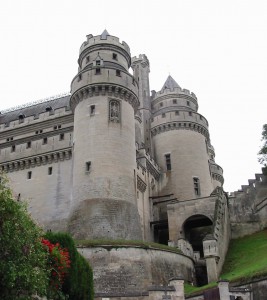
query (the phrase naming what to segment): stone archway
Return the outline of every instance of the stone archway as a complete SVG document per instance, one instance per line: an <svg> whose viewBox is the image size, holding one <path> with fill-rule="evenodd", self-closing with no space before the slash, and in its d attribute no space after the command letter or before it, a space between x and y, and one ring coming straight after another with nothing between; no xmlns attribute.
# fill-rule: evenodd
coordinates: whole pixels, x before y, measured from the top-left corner
<svg viewBox="0 0 267 300"><path fill-rule="evenodd" d="M207 216L200 214L196 214L186 219L183 225L183 230L185 238L185 239L189 241L194 251L198 251L200 253L200 257L203 257L203 247L202 243L205 236L208 234L212 233L212 228L213 222Z"/></svg>
<svg viewBox="0 0 267 300"><path fill-rule="evenodd" d="M204 285L208 283L207 269L205 259L204 261L203 244L203 240L208 233L209 235L212 231L213 223L210 218L204 215L200 214L196 214L186 219L183 225L183 230L185 238L191 245L195 253L198 252L199 259L195 261L195 269L197 285L200 286Z"/></svg>

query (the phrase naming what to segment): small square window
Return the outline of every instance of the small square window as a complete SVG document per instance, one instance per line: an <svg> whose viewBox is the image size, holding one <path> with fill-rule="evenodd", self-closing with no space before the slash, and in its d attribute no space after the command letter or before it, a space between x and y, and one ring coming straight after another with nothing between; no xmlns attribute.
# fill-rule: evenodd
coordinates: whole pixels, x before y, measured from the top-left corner
<svg viewBox="0 0 267 300"><path fill-rule="evenodd" d="M96 72L95 73L96 75L100 75L101 73L101 72L100 68L96 68Z"/></svg>
<svg viewBox="0 0 267 300"><path fill-rule="evenodd" d="M121 71L120 70L116 70L116 76L121 76Z"/></svg>
<svg viewBox="0 0 267 300"><path fill-rule="evenodd" d="M64 140L64 133L62 133L61 135L60 133L59 140Z"/></svg>
<svg viewBox="0 0 267 300"><path fill-rule="evenodd" d="M87 56L86 59L86 63L89 63L90 59L90 56Z"/></svg>
<svg viewBox="0 0 267 300"><path fill-rule="evenodd" d="M173 99L173 104L177 104L177 99Z"/></svg>
<svg viewBox="0 0 267 300"><path fill-rule="evenodd" d="M40 131L36 131L35 134L38 134L39 132Z"/></svg>
<svg viewBox="0 0 267 300"><path fill-rule="evenodd" d="M58 128L58 126L56 124L54 127L54 130L57 130Z"/></svg>
<svg viewBox="0 0 267 300"><path fill-rule="evenodd" d="M117 54L115 53L113 53L112 58L115 60L117 60Z"/></svg>
<svg viewBox="0 0 267 300"><path fill-rule="evenodd" d="M46 136L44 139L43 137L43 144L47 144L48 139L47 138Z"/></svg>
<svg viewBox="0 0 267 300"><path fill-rule="evenodd" d="M90 108L90 114L91 116L95 115L95 105L91 105Z"/></svg>
<svg viewBox="0 0 267 300"><path fill-rule="evenodd" d="M58 129L62 128L61 127L61 125L58 125Z"/></svg>
<svg viewBox="0 0 267 300"><path fill-rule="evenodd" d="M52 175L52 171L53 171L52 167L49 167L48 170L48 175Z"/></svg>
<svg viewBox="0 0 267 300"><path fill-rule="evenodd" d="M179 111L175 111L175 115L179 115Z"/></svg>
<svg viewBox="0 0 267 300"><path fill-rule="evenodd" d="M87 161L89 162L86 162L85 168L86 166L86 172L90 172L91 168L91 161Z"/></svg>
<svg viewBox="0 0 267 300"><path fill-rule="evenodd" d="M29 171L27 174L27 179L31 179L32 177L32 171Z"/></svg>
<svg viewBox="0 0 267 300"><path fill-rule="evenodd" d="M12 145L11 148L11 152L15 152L15 145Z"/></svg>
<svg viewBox="0 0 267 300"><path fill-rule="evenodd" d="M189 116L192 116L192 112L189 112Z"/></svg>
<svg viewBox="0 0 267 300"><path fill-rule="evenodd" d="M40 133L44 132L42 131L44 130L40 130Z"/></svg>
<svg viewBox="0 0 267 300"><path fill-rule="evenodd" d="M31 148L31 141L30 141L28 142L27 143L26 148Z"/></svg>

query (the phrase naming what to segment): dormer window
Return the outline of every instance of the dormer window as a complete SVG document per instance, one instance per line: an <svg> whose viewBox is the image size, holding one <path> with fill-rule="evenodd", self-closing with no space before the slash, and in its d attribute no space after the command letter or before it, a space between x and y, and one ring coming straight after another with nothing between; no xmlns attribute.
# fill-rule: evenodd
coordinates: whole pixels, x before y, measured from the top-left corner
<svg viewBox="0 0 267 300"><path fill-rule="evenodd" d="M52 107L51 106L47 106L49 107L46 107L46 112L48 112L52 111Z"/></svg>
<svg viewBox="0 0 267 300"><path fill-rule="evenodd" d="M101 61L100 60L96 60L96 66L100 66L101 65Z"/></svg>
<svg viewBox="0 0 267 300"><path fill-rule="evenodd" d="M19 123L23 123L24 121L25 115L24 114L20 114L19 117Z"/></svg>

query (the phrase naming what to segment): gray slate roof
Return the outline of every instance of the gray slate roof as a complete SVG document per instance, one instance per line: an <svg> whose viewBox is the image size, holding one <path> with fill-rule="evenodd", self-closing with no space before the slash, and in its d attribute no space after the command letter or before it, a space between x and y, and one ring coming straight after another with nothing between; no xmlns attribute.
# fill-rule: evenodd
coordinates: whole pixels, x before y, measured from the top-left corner
<svg viewBox="0 0 267 300"><path fill-rule="evenodd" d="M66 96L54 99L23 107L17 108L13 110L6 112L2 112L0 115L0 122L1 124L6 123L8 123L15 120L18 120L19 116L22 115L25 117L33 116L37 116L39 114L47 111L48 110L46 109L51 107L51 111L52 111L59 108L66 107L69 109L69 105L70 95Z"/></svg>
<svg viewBox="0 0 267 300"><path fill-rule="evenodd" d="M162 88L162 90L167 89L169 89L180 88L180 87L176 81L169 75Z"/></svg>

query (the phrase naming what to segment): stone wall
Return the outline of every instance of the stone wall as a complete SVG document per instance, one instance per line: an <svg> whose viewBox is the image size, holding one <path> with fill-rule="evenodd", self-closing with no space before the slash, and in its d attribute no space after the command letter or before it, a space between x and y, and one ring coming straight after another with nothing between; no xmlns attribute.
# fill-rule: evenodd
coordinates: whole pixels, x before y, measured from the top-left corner
<svg viewBox="0 0 267 300"><path fill-rule="evenodd" d="M138 247L125 246L125 247L117 246L102 246L91 248L78 248L79 252L89 261L93 269L95 289L96 297L100 296L105 297L125 297L133 295L147 293L150 286L167 286L170 279L174 277L184 278L187 281L194 282L194 264L192 259L184 255L162 250L154 249L145 249Z"/></svg>
<svg viewBox="0 0 267 300"><path fill-rule="evenodd" d="M249 185L243 185L241 189L231 194L229 197L230 218L231 224L232 238L236 238L251 234L261 230L267 226L267 176L260 174L256 174L255 179L251 179L248 181Z"/></svg>

